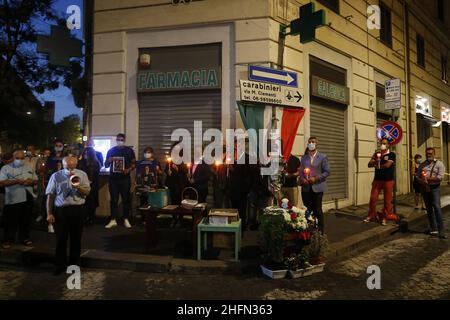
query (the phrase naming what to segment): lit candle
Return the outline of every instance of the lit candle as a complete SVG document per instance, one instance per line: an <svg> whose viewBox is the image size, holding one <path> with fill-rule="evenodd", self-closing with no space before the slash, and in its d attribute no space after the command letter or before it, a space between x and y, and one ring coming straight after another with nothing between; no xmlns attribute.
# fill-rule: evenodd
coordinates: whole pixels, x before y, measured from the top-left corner
<svg viewBox="0 0 450 320"><path fill-rule="evenodd" d="M381 152L377 152L376 157L377 155L378 165L378 169L382 168L380 166L380 160L382 155Z"/></svg>
<svg viewBox="0 0 450 320"><path fill-rule="evenodd" d="M311 169L309 168L304 168L304 172L303 170L306 179L309 179L309 177Z"/></svg>
<svg viewBox="0 0 450 320"><path fill-rule="evenodd" d="M189 177L190 178L192 172L191 171L192 164L191 163L187 163L187 165Z"/></svg>
<svg viewBox="0 0 450 320"><path fill-rule="evenodd" d="M226 159L226 174L228 178L229 176L229 164L231 163L231 159L232 158L228 157Z"/></svg>

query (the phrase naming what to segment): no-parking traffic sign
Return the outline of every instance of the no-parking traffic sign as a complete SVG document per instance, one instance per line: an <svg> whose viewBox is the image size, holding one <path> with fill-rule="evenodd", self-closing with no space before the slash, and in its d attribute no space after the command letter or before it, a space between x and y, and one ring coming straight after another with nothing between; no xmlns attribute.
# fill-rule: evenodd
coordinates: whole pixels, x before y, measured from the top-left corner
<svg viewBox="0 0 450 320"><path fill-rule="evenodd" d="M377 138L380 140L384 139L388 139L390 145L392 146L398 144L402 139L403 135L403 131L401 127L398 123L390 121L386 121L381 124L380 125L377 129Z"/></svg>

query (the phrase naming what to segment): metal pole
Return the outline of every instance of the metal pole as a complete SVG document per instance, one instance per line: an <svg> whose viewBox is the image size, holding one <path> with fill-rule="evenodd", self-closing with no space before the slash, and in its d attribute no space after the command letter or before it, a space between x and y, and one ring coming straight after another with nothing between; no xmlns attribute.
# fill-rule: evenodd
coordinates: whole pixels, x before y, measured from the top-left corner
<svg viewBox="0 0 450 320"><path fill-rule="evenodd" d="M397 215L397 192L397 176L396 172L397 166L396 168L397 157L394 163L394 179L393 198L393 210L395 215ZM395 115L395 109L393 109L392 112L392 121L395 122L396 122ZM396 146L393 146L394 152L396 152ZM395 155L397 156L397 154Z"/></svg>

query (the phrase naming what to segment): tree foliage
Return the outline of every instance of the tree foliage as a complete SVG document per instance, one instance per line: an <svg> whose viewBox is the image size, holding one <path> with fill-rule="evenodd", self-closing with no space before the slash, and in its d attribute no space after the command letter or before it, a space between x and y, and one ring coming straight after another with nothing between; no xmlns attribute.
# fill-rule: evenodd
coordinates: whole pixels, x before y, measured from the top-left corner
<svg viewBox="0 0 450 320"><path fill-rule="evenodd" d="M58 16L52 6L55 0L0 0L0 110L2 114L0 122L0 136L6 136L11 143L25 144L30 143L40 145L45 144L51 132L42 132L42 130L51 130L52 126L43 125L43 109L41 104L35 97L35 93L41 94L48 90L56 90L61 84L77 91L75 100L78 107L84 107L85 95L82 91L87 89L83 85L83 76L82 59L72 58L70 67L56 66L50 65L45 57L37 52L37 21L49 24L65 24L65 20Z"/></svg>

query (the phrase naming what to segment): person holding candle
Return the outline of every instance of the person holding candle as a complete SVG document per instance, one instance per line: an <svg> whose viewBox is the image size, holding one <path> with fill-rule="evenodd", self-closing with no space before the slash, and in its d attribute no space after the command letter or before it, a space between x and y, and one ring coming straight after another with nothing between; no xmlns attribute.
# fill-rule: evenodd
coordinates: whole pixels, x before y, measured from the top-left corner
<svg viewBox="0 0 450 320"><path fill-rule="evenodd" d="M299 158L291 154L286 165L285 172L285 176L281 191L284 199L285 198L289 199L289 203L293 206L298 206L299 195L298 190L298 183L297 181L300 174L299 170L301 163Z"/></svg>
<svg viewBox="0 0 450 320"><path fill-rule="evenodd" d="M413 178L413 185L415 196L415 210L427 210L424 206L423 198L421 195L421 191L422 187L419 181L420 180L416 178L416 175L420 166L422 162L422 157L419 153L414 156L413 168L412 166Z"/></svg>
<svg viewBox="0 0 450 320"><path fill-rule="evenodd" d="M181 196L183 189L187 187L188 183L188 169L186 164L181 161L183 155L183 151L181 142L175 142L171 147L167 158L166 159L166 163L164 171L166 176L165 184L169 189L171 204L176 205L181 205Z"/></svg>
<svg viewBox="0 0 450 320"><path fill-rule="evenodd" d="M299 183L302 187L302 199L304 204L310 212L312 212L318 221L318 226L321 233L324 234L324 219L322 207L322 201L324 192L327 190L326 180L330 173L328 158L325 154L318 152L317 148L319 141L316 137L310 137L308 140L307 150L301 160L301 164L299 172Z"/></svg>
<svg viewBox="0 0 450 320"><path fill-rule="evenodd" d="M393 191L395 180L394 176L395 170L395 165L396 157L395 153L389 150L389 143L388 139L381 139L381 150L374 153L368 164L368 168L375 168L375 176L373 181L369 206L369 212L368 216L363 222L379 222L383 225L386 225L386 216L393 214L393 207L392 203L393 195ZM384 207L380 215L381 216L377 216L376 207L380 191L383 190L384 198Z"/></svg>
<svg viewBox="0 0 450 320"><path fill-rule="evenodd" d="M189 180L189 185L197 191L198 195L198 203L205 203L208 193L208 184L211 172L209 166L203 161L202 152L202 148L198 146L194 148L194 161L190 167L188 163L189 172L188 176Z"/></svg>
<svg viewBox="0 0 450 320"><path fill-rule="evenodd" d="M223 151L223 155L222 159L216 160L212 167L212 171L211 169L213 179L214 201L215 207L220 208L229 208L229 192L228 187L229 187L228 183L226 157L226 146L224 146Z"/></svg>
<svg viewBox="0 0 450 320"><path fill-rule="evenodd" d="M419 166L415 177L422 187L422 194L426 207L430 230L429 235L443 239L447 238L444 232L444 225L442 216L442 212L440 200L440 185L445 173L445 167L442 161L437 160L435 157L435 148L426 148L426 161Z"/></svg>
<svg viewBox="0 0 450 320"><path fill-rule="evenodd" d="M138 162L136 168L136 176L135 180L134 185L149 188L157 188L163 185L161 179L163 175L163 172L161 168L160 162L154 158L154 152L152 147L146 147L144 150L144 159ZM140 196L140 209L149 209L148 198L148 192L142 192Z"/></svg>

